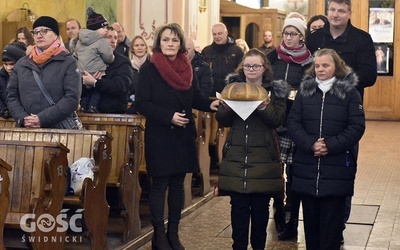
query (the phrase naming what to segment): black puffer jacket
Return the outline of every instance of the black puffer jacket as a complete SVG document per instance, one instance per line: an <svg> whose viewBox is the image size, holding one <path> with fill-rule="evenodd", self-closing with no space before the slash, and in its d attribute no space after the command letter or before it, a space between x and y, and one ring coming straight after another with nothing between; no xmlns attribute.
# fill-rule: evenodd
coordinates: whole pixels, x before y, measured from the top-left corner
<svg viewBox="0 0 400 250"><path fill-rule="evenodd" d="M274 129L282 125L285 120L286 99L289 92L289 88L287 83L283 81L275 81L272 83L266 83L262 85L268 90L271 95L271 101L264 110L255 110L245 121L241 118L232 110L224 107L221 104L216 114L216 119L222 126L230 128L225 145L223 149L223 158L219 172L219 188L222 193L230 192L247 193L277 193L283 191L283 185L281 165L277 136ZM241 82L246 81L243 79L237 79L236 81ZM229 79L236 75L231 75Z"/></svg>
<svg viewBox="0 0 400 250"><path fill-rule="evenodd" d="M311 63L302 66L301 64L293 63L287 63L282 60L278 56L276 49L267 54L267 59L270 61L273 74L273 80L284 80L289 84L291 89L297 90L300 86L302 80L306 70L311 66ZM292 101L288 99L286 109L286 114L288 115L290 110L293 103Z"/></svg>
<svg viewBox="0 0 400 250"><path fill-rule="evenodd" d="M287 121L288 133L296 145L294 156L292 189L299 193L304 194L323 197L330 196L352 196L357 165L358 143L365 131L365 118L360 95L356 88L357 76L348 69L348 75L341 79L337 79L330 90L325 94L320 90L314 76L306 76L295 99ZM323 138L328 149L328 155L321 157L315 157L311 148L318 138Z"/></svg>
<svg viewBox="0 0 400 250"><path fill-rule="evenodd" d="M227 44L219 45L214 42L210 45L206 46L202 51L202 53L206 62L209 63L213 73L214 85L213 90L211 95L215 97L215 92L221 92L225 85L225 78L229 73L233 73L236 69L243 58L244 54L243 50L238 46L237 47L234 37L228 36Z"/></svg>

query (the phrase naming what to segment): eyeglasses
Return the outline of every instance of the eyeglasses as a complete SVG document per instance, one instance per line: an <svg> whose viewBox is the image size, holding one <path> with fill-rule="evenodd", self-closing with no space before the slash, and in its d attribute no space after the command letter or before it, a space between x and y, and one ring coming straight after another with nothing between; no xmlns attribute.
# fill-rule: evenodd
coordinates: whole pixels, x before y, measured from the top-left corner
<svg viewBox="0 0 400 250"><path fill-rule="evenodd" d="M243 67L244 70L249 71L251 69L253 69L255 71L259 71L263 65L256 64L252 65L248 64L244 64Z"/></svg>
<svg viewBox="0 0 400 250"><path fill-rule="evenodd" d="M289 37L293 38L299 35L301 33L291 32L283 32L282 35L285 39L287 36L291 36Z"/></svg>
<svg viewBox="0 0 400 250"><path fill-rule="evenodd" d="M31 32L32 34L37 36L39 33L43 36L47 34L49 32L47 31L52 31L52 29L48 28L43 28L45 29L36 30L32 30Z"/></svg>

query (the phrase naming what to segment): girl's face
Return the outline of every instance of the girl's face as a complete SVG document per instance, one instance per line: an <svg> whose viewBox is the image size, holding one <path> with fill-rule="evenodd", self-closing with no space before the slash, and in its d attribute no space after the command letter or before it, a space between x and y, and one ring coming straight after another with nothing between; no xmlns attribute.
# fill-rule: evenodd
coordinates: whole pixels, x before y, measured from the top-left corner
<svg viewBox="0 0 400 250"><path fill-rule="evenodd" d="M320 80L327 80L333 77L334 77L335 71L336 70L334 61L331 55L323 55L323 56L319 56L315 58L315 71L316 77Z"/></svg>
<svg viewBox="0 0 400 250"><path fill-rule="evenodd" d="M161 36L160 45L162 53L169 59L171 60L175 60L179 51L181 44L179 37L175 34L169 29L167 29L162 32Z"/></svg>
<svg viewBox="0 0 400 250"><path fill-rule="evenodd" d="M27 46L28 46L28 42L26 38L25 37L24 33L18 33L17 36L17 41L23 43Z"/></svg>
<svg viewBox="0 0 400 250"><path fill-rule="evenodd" d="M132 53L136 56L140 58L146 55L147 54L147 50L145 42L142 39L138 38L133 42L133 48Z"/></svg>
<svg viewBox="0 0 400 250"><path fill-rule="evenodd" d="M10 75L15 63L16 62L9 61L5 61L7 62L3 62L3 66L5 70L8 74L9 75Z"/></svg>
<svg viewBox="0 0 400 250"><path fill-rule="evenodd" d="M294 27L293 26L289 26L285 28L282 35L283 35L283 39L285 44L288 48L295 48L299 47L301 38L302 38L302 34Z"/></svg>
<svg viewBox="0 0 400 250"><path fill-rule="evenodd" d="M261 86L262 81L262 77L264 72L266 69L264 65L263 64L262 59L260 56L255 55L255 56L246 56L243 62L243 68L244 74L246 77L247 82L255 83L259 83Z"/></svg>

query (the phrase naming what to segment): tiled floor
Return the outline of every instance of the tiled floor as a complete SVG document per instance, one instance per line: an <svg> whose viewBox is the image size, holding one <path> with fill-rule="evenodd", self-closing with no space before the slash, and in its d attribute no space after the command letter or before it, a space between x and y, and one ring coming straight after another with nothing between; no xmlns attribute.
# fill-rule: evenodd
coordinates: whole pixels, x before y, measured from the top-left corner
<svg viewBox="0 0 400 250"><path fill-rule="evenodd" d="M352 201L352 212L345 231L345 243L342 249L355 250L381 250L385 249L400 250L400 122L387 122L367 121L367 130L360 143L359 165L356 179L355 194ZM231 249L230 207L229 198L225 197L212 198L207 196L202 202L209 200L205 204L197 207L182 219L180 233L181 241L187 250L210 249ZM270 220L267 234L268 236L266 249L305 249L303 225L301 220L299 227L299 234L297 241L281 242L277 238L273 220ZM139 248L134 243L130 249L137 249L144 250L151 249L151 244L148 242ZM150 239L150 233L142 239Z"/></svg>
<svg viewBox="0 0 400 250"><path fill-rule="evenodd" d="M387 122L367 121L367 130L360 143L359 165L356 179L355 194L352 200L352 210L345 232L344 230L345 243L342 249L347 250L400 250L400 122ZM213 198L211 193L203 197L194 197L192 205L184 210L180 226L180 238L187 250L200 250L231 249L230 205L228 197L221 197ZM142 235L137 239L122 246L120 241L121 221L115 220L110 220L108 231L108 243L109 249L133 249L148 250L152 248L150 242L152 231L149 222L148 210L142 208ZM283 250L305 249L304 235L302 218L300 215L299 234L298 239L288 242L278 241L273 221L271 218L268 229L266 249ZM77 250L89 249L87 241L80 244L75 243L67 245L66 249Z"/></svg>

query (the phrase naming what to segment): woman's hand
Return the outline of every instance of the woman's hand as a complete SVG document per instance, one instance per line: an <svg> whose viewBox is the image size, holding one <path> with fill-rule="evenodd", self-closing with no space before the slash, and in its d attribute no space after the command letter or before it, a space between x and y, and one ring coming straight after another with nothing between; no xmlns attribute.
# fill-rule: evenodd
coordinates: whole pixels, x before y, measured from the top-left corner
<svg viewBox="0 0 400 250"><path fill-rule="evenodd" d="M189 121L189 119L184 117L187 114L183 113L175 112L171 121L171 123L177 126L182 126L182 127L186 125Z"/></svg>
<svg viewBox="0 0 400 250"><path fill-rule="evenodd" d="M259 110L264 110L266 108L270 101L270 99L266 101L264 101L256 108Z"/></svg>
<svg viewBox="0 0 400 250"><path fill-rule="evenodd" d="M29 128L38 128L42 127L40 125L40 121L38 116L33 114L31 114L31 115L24 118L24 127Z"/></svg>
<svg viewBox="0 0 400 250"><path fill-rule="evenodd" d="M219 107L220 101L218 100L214 100L210 105L210 109L214 111L217 111L218 109L218 105Z"/></svg>
<svg viewBox="0 0 400 250"><path fill-rule="evenodd" d="M327 146L326 145L324 141L324 138L320 138L313 144L312 149L314 153L314 156L326 156L328 152Z"/></svg>

